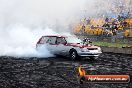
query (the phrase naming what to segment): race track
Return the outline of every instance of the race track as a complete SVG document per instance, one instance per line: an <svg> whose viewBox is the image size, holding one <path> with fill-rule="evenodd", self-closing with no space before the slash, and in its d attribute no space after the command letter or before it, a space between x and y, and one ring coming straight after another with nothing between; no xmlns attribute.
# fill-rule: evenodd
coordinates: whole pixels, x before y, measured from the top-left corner
<svg viewBox="0 0 132 88"><path fill-rule="evenodd" d="M130 75L131 78L132 76L132 55L127 55L108 53L102 53L98 59L93 61L94 60L85 59L85 58L79 61L71 61L66 58L62 57L41 58L35 58L37 57L31 58L21 58L2 56L0 58L0 88L132 88L132 84L131 80L129 83L105 83L107 84L99 83L90 83L82 85L78 83L77 74L78 76L77 69L80 65L87 71L87 74L126 74Z"/></svg>

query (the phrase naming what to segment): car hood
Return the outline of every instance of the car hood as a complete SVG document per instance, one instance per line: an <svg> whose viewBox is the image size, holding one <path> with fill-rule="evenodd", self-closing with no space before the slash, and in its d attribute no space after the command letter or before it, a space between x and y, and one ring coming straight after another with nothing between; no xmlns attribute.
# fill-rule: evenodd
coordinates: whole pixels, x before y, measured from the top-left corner
<svg viewBox="0 0 132 88"><path fill-rule="evenodd" d="M70 46L83 48L97 48L99 47L91 44L86 44L88 45L84 44L72 43L68 43L67 46Z"/></svg>

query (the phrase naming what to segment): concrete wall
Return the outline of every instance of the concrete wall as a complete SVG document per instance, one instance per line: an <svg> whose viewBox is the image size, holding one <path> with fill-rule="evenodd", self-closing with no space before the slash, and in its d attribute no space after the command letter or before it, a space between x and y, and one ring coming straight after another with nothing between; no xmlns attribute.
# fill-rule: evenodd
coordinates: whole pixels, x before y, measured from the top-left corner
<svg viewBox="0 0 132 88"><path fill-rule="evenodd" d="M128 54L132 54L132 48L122 48L110 47L101 47L102 51L104 52L108 52L119 53Z"/></svg>

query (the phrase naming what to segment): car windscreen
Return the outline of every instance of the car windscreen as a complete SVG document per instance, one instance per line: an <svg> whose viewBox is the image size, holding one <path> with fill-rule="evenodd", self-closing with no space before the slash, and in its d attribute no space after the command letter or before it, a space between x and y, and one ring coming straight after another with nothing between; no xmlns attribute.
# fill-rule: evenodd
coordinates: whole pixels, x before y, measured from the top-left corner
<svg viewBox="0 0 132 88"><path fill-rule="evenodd" d="M68 43L82 43L82 42L79 38L71 36L72 37L66 37L67 44Z"/></svg>
<svg viewBox="0 0 132 88"><path fill-rule="evenodd" d="M40 44L45 44L49 38L44 36L42 36L37 43Z"/></svg>

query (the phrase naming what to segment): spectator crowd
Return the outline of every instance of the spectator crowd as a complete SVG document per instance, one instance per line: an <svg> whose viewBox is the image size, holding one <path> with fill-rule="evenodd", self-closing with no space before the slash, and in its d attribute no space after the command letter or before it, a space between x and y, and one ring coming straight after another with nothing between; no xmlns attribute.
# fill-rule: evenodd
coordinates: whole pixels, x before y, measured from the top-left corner
<svg viewBox="0 0 132 88"><path fill-rule="evenodd" d="M108 18L110 17L102 18L85 18L82 20L79 21L81 22L77 24L79 25L74 26L76 27L74 28L76 33L86 34L93 35L105 36L112 37L110 36L115 36L122 33L124 37L128 37L129 35L129 30L126 29L132 26L132 19L129 18L129 19L119 15L118 16L117 18Z"/></svg>

